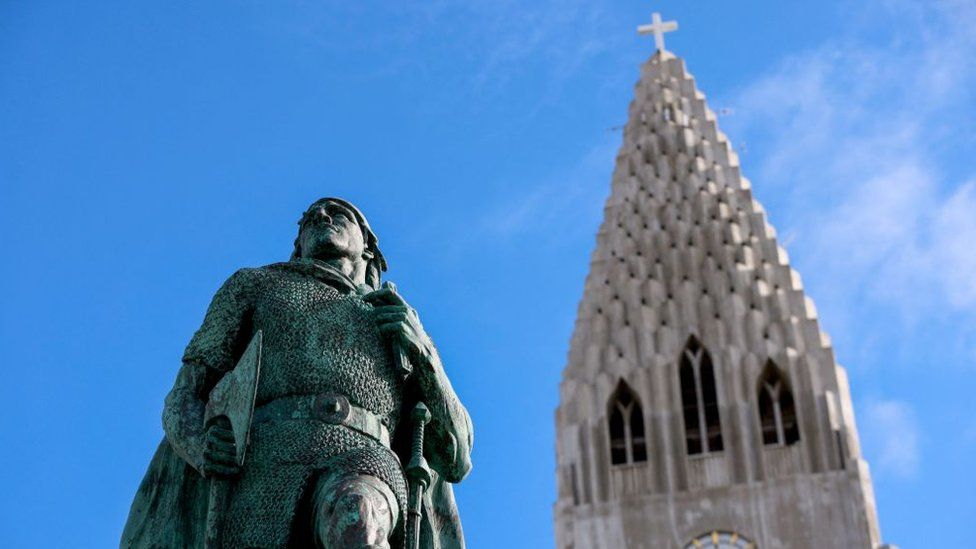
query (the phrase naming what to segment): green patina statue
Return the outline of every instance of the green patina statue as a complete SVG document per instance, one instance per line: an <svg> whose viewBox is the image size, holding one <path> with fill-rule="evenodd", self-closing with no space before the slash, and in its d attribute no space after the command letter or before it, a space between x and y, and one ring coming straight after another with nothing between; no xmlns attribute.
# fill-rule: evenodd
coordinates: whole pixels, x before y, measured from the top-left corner
<svg viewBox="0 0 976 549"><path fill-rule="evenodd" d="M123 548L268 548L315 547L332 548L391 547L460 548L465 545L450 483L460 482L471 468L472 423L451 386L437 352L415 313L390 283L380 284L386 265L375 236L362 213L347 201L328 197L312 204L301 218L291 261L235 272L216 293L201 326L187 346L174 386L166 399L163 414L164 437L137 492L120 542Z"/></svg>

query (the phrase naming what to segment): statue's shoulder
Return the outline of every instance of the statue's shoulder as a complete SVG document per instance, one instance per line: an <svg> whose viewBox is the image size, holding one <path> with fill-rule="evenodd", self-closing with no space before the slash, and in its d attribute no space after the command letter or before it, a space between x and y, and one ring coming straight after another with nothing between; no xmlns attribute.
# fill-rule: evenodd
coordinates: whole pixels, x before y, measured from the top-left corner
<svg viewBox="0 0 976 549"><path fill-rule="evenodd" d="M267 267L243 267L232 273L226 280L225 284L234 284L247 283L253 281L262 277L263 272Z"/></svg>
<svg viewBox="0 0 976 549"><path fill-rule="evenodd" d="M244 272L241 276L248 280L258 280L267 281L292 276L296 274L302 274L301 265L293 261L284 261L265 265L258 267L240 269L238 272Z"/></svg>
<svg viewBox="0 0 976 549"><path fill-rule="evenodd" d="M328 274L317 271L315 265L293 261L289 261L270 264L258 267L247 267L239 269L230 276L222 286L221 291L241 295L254 297L272 289L277 285L298 279L307 279Z"/></svg>
<svg viewBox="0 0 976 549"><path fill-rule="evenodd" d="M258 267L248 267L240 268L228 277L221 287L221 291L229 291L235 293L248 293L252 290L259 289L265 285L280 272L273 268L275 264Z"/></svg>

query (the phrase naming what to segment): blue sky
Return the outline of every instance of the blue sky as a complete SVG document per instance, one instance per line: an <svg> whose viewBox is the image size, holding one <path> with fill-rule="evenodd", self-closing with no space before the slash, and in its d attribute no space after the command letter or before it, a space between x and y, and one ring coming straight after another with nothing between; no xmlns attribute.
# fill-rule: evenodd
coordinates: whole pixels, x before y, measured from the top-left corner
<svg viewBox="0 0 976 549"><path fill-rule="evenodd" d="M457 492L471 547L551 547L551 504L555 498L553 420L558 382L615 155L639 66L652 51L652 42L633 32L656 9L682 26L668 37L668 48L684 58L719 118L817 306L851 380L864 452L871 464L884 538L907 549L967 543L976 512L967 495L976 487L976 425L971 398L976 387L976 154L976 4L959 0L840 0L819 2L457 1L417 2L0 2L0 225L5 251L0 277L0 335L5 363L0 424L0 545L7 547L105 547L115 545L135 489L161 433L159 414L183 350L216 287L235 269L286 259L301 210L316 197L338 194L359 204L371 219L400 290L417 307L476 423L475 470Z"/></svg>

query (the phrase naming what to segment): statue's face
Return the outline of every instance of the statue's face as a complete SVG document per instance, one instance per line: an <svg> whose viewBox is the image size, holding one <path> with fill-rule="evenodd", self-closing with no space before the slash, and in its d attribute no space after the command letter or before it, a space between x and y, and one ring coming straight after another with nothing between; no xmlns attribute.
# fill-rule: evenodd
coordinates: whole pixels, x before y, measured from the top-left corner
<svg viewBox="0 0 976 549"><path fill-rule="evenodd" d="M352 211L337 202L325 201L313 205L305 214L302 220L299 236L299 240L302 257L327 260L343 256L353 260L363 258L365 247L365 238Z"/></svg>

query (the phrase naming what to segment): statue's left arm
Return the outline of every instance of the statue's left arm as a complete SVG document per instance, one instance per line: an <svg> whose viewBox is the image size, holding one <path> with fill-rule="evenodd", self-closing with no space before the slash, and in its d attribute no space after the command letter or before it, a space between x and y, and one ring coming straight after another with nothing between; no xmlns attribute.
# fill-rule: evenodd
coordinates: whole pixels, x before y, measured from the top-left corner
<svg viewBox="0 0 976 549"><path fill-rule="evenodd" d="M470 455L473 443L473 427L469 414L458 398L447 376L440 358L432 342L424 334L426 351L419 352L419 367L414 371L420 392L421 398L431 412L432 418L427 437L428 455L431 466L449 482L460 482L468 473L472 467Z"/></svg>
<svg viewBox="0 0 976 549"><path fill-rule="evenodd" d="M426 404L432 415L425 442L426 456L432 468L449 482L460 482L471 470L471 451L473 443L473 426L467 411L461 403L448 378L438 352L423 327L415 310L398 295L392 285L387 285L383 288L368 295L363 298L376 307L376 318L381 332L406 350L413 368L410 379L416 383L420 399Z"/></svg>

